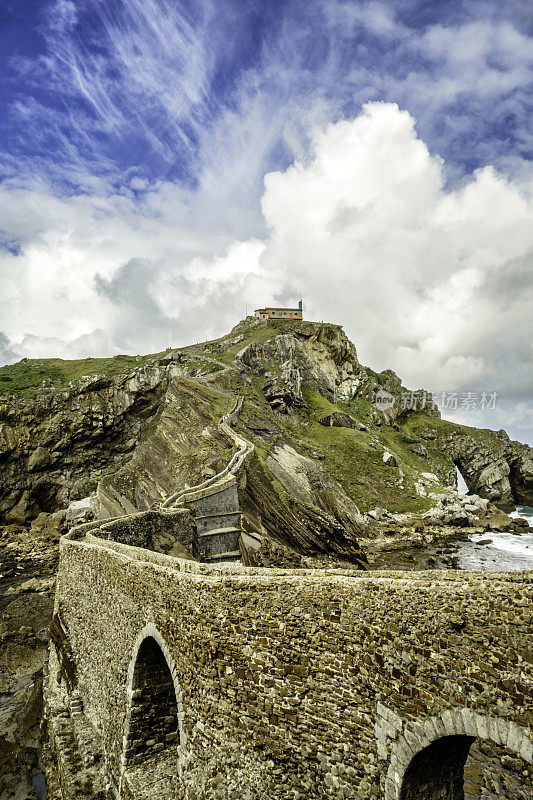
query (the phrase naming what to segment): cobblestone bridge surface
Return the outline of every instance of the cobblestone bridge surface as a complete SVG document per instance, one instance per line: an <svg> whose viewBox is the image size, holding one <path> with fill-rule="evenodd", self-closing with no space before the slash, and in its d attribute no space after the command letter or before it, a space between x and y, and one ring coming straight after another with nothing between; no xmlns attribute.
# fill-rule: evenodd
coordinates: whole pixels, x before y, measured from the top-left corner
<svg viewBox="0 0 533 800"><path fill-rule="evenodd" d="M46 714L51 745L59 764L57 778L62 798L185 799L379 798L383 800L457 800L463 796L462 779L464 761L475 738L506 747L521 763L533 762L532 713L531 573L427 572L352 573L336 570L282 570L199 564L100 539L88 533L63 537L53 628L53 644L45 692Z"/></svg>

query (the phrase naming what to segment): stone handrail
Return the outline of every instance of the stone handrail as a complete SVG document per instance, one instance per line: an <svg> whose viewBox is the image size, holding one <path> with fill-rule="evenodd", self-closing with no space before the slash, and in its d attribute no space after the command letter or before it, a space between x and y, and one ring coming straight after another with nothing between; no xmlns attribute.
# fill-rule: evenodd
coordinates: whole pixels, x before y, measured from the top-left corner
<svg viewBox="0 0 533 800"><path fill-rule="evenodd" d="M254 451L254 445L243 437L233 431L229 423L236 419L242 407L244 396L239 396L230 412L222 417L219 423L219 427L228 437L232 439L239 449L234 454L224 469L217 474L196 485L178 491L168 497L161 505L162 510L186 502L188 497L199 491L212 487L214 492L218 491L220 481L230 474L235 474L241 467L246 459Z"/></svg>

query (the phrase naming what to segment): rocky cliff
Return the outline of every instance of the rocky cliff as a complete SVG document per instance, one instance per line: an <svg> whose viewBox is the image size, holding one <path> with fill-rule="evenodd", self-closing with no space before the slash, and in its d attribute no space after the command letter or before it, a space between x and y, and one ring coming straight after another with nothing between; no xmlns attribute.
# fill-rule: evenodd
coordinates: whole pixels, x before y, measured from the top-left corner
<svg viewBox="0 0 533 800"><path fill-rule="evenodd" d="M533 448L511 440L504 430L489 435L485 441L477 437L459 432L451 432L444 444L445 448L459 468L471 492L477 493L496 503L501 509L510 510L517 504L533 506Z"/></svg>
<svg viewBox="0 0 533 800"><path fill-rule="evenodd" d="M425 511L436 501L427 495L454 485L457 465L471 491L509 511L513 504L533 503L533 450L509 439L505 432L481 431L443 421L433 405L414 408L401 400L407 391L393 371L377 373L359 363L355 347L338 326L293 321L278 323L247 319L221 340L152 357L127 374L94 374L55 388L47 385L36 387L35 398L5 395L0 402L0 473L3 489L0 499L0 522L25 524L42 513L51 514L97 492L101 512L113 515L155 507L177 488L193 484L222 468L234 445L217 427L218 418L230 409L237 393L246 397L241 420L242 430L255 442L265 470L294 501L320 507L319 495L301 490L302 458L315 465L312 480L317 491L335 491L353 518L377 505L396 511ZM384 392L393 401L384 408L375 402ZM295 453L282 470L283 453ZM437 484L426 478L429 473L437 477Z"/></svg>
<svg viewBox="0 0 533 800"><path fill-rule="evenodd" d="M140 369L129 375L113 378L101 375L74 381L63 389L45 389L34 399L3 398L0 407L0 466L3 490L0 500L0 514L6 522L23 523L35 517L41 512L52 512L68 506L70 501L82 498L94 490L105 469L118 468L131 454L139 442L142 430L156 411L168 381L165 371L154 366Z"/></svg>
<svg viewBox="0 0 533 800"><path fill-rule="evenodd" d="M234 406L236 395L245 398L234 429L255 447L237 477L243 532L253 535L254 547L242 549L245 562L252 565L314 566L337 563L357 570L379 564L375 543L392 537L390 564L410 566L393 555L404 532L418 548L449 525L498 527L509 520L492 505L508 510L516 503L533 505L533 449L510 440L504 432L481 431L443 421L434 406L424 404L424 390L416 391L417 407L401 402L406 389L391 370L378 373L360 364L355 347L338 326L300 322L267 322L248 318L219 340L151 356L75 362L27 362L0 369L0 387L22 387L0 396L0 513L3 619L0 634L4 699L0 707L4 733L0 746L6 766L2 790L25 798L38 771L37 756L41 670L45 654L58 535L76 522L155 509L178 489L195 485L221 472L235 451L235 443L218 423ZM457 465L473 495L460 501L454 493Z"/></svg>

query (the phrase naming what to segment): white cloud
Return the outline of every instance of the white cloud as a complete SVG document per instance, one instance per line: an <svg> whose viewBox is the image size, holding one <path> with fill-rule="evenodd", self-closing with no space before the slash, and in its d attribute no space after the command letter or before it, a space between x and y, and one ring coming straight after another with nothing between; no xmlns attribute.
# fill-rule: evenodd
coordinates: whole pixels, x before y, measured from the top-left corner
<svg viewBox="0 0 533 800"><path fill-rule="evenodd" d="M444 166L416 136L412 118L392 104L369 104L358 118L333 125L316 134L314 159L266 176L263 209L271 234L260 263L272 273L283 264L290 265L289 287L301 287L313 318L342 321L366 361L379 368L393 367L412 385L444 390L491 390L508 382L527 380L526 391L532 392L531 352L533 285L530 269L533 240L533 204L531 195L489 167L478 171L455 192L444 189ZM502 305L498 282L506 281L506 302Z"/></svg>
<svg viewBox="0 0 533 800"><path fill-rule="evenodd" d="M498 409L497 416L502 427L511 427L523 430L533 430L533 406L525 402L519 402L509 410Z"/></svg>
<svg viewBox="0 0 533 800"><path fill-rule="evenodd" d="M70 0L57 0L54 6L49 9L48 16L48 22L50 27L54 30L63 32L70 30L75 27L78 19L78 13L75 4Z"/></svg>
<svg viewBox="0 0 533 800"><path fill-rule="evenodd" d="M10 341L3 340L3 358L57 354L75 356L122 352L147 352L221 335L256 304L295 301L303 293L307 318L341 322L359 349L360 359L377 369L394 368L408 385L442 391L497 391L515 406L533 394L532 302L533 201L527 189L489 167L479 170L454 191L445 187L445 166L417 136L413 118L393 104L370 103L358 117L326 126L312 125L312 148L286 170L266 174L260 223L255 210L238 220L237 205L228 213L225 194L213 195L214 174L193 193L170 182L159 182L137 199L133 191L146 188L135 179L118 194L102 184L96 192L70 197L55 196L42 182L21 188L11 181L0 188L0 214L10 242L18 242L21 250L0 251L3 298L0 326ZM514 426L529 422L527 407L516 406Z"/></svg>

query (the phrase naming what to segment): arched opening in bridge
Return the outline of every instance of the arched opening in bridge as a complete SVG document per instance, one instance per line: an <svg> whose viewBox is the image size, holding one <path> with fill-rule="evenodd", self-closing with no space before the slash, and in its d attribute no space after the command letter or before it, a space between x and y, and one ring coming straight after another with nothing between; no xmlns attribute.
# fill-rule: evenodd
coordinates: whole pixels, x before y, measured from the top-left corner
<svg viewBox="0 0 533 800"><path fill-rule="evenodd" d="M462 735L440 737L416 754L405 771L400 794L400 800L531 800L530 788L533 783L533 767L514 751L490 741Z"/></svg>
<svg viewBox="0 0 533 800"><path fill-rule="evenodd" d="M125 758L126 765L138 764L155 755L164 756L174 753L179 742L178 705L172 674L162 649L154 637L149 636L142 641L138 650L132 681L132 695Z"/></svg>
<svg viewBox="0 0 533 800"><path fill-rule="evenodd" d="M415 755L405 773L400 796L400 800L464 800L464 768L473 738L466 736L446 736L435 741Z"/></svg>

